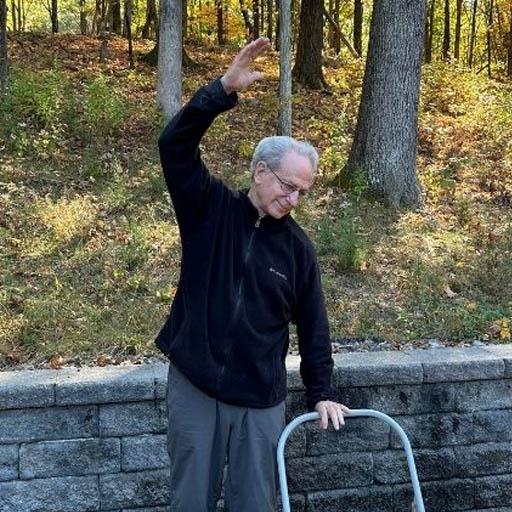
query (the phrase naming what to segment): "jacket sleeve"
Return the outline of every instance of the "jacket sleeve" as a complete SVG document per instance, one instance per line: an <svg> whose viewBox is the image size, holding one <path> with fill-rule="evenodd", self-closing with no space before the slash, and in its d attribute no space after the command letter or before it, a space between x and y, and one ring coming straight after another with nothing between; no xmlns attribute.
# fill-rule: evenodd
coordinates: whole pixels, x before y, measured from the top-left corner
<svg viewBox="0 0 512 512"><path fill-rule="evenodd" d="M237 103L237 94L233 93L227 96L219 78L205 86L200 88L186 105L172 118L163 131L158 142L161 162L165 179L176 213L178 223L182 232L201 217L207 210L212 188L215 184L200 156L199 144L203 136L214 120L219 114L234 107Z"/></svg>
<svg viewBox="0 0 512 512"><path fill-rule="evenodd" d="M331 342L324 298L321 285L320 271L315 256L305 275L298 298L293 321L296 323L301 361L300 366L300 373L306 389L306 399L308 411L313 411L317 402L321 400L335 400L336 394L331 384L332 373L334 364L332 359Z"/></svg>

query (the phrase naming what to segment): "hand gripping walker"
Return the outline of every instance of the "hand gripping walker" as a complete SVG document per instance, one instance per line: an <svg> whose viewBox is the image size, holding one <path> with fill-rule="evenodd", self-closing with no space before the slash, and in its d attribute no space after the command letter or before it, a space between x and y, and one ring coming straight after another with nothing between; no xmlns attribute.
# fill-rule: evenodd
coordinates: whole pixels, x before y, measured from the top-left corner
<svg viewBox="0 0 512 512"><path fill-rule="evenodd" d="M414 500L412 504L412 508L413 512L425 512L423 501L415 464L411 448L410 443L404 431L397 422L387 415L375 410L367 409L355 409L344 415L346 418L361 417L373 417L382 420L391 426L399 436L406 454L410 474L414 492ZM299 416L289 423L283 431L278 442L277 454L277 458L282 506L282 512L290 512L290 506L284 457L284 450L287 439L293 430L299 425L305 422L319 419L319 413L315 412Z"/></svg>

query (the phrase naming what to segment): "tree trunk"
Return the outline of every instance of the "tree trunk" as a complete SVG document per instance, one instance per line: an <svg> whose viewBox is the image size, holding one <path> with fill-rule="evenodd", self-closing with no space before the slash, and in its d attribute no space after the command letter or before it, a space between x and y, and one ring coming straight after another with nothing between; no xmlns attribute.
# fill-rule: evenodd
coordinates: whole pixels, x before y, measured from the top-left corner
<svg viewBox="0 0 512 512"><path fill-rule="evenodd" d="M460 57L460 48L461 30L462 4L463 0L457 0L456 5L456 18L455 31L454 54L455 61L459 61Z"/></svg>
<svg viewBox="0 0 512 512"><path fill-rule="evenodd" d="M273 38L273 0L267 0L267 37L271 42Z"/></svg>
<svg viewBox="0 0 512 512"><path fill-rule="evenodd" d="M508 58L508 30L505 25L508 25L508 20L504 20L508 16L508 12L504 12L512 3L510 2L507 4L500 7L500 3L498 0L495 4L496 12L495 11L498 30L498 37L494 32L494 56L495 62L498 66L502 62L507 68ZM495 43L498 38L500 44Z"/></svg>
<svg viewBox="0 0 512 512"><path fill-rule="evenodd" d="M324 9L324 15L327 19L331 28L334 30L335 34L337 35L338 41L342 41L352 54L354 57L359 58L360 56L352 45L347 37L341 30L338 24L334 21L325 8Z"/></svg>
<svg viewBox="0 0 512 512"><path fill-rule="evenodd" d="M121 35L123 26L121 19L121 0L110 0L109 7L109 14L110 30L116 34ZM124 35L128 37L128 32L126 12L125 11L124 22ZM126 8L126 1L125 6Z"/></svg>
<svg viewBox="0 0 512 512"><path fill-rule="evenodd" d="M254 31L253 26L250 20L250 18L248 10L244 5L243 0L239 0L240 7L243 18L246 31L246 39L248 42L251 40L253 32Z"/></svg>
<svg viewBox="0 0 512 512"><path fill-rule="evenodd" d="M321 89L328 88L323 76L322 69L323 27L323 0L302 0L301 5L299 34L293 77L297 82L314 89Z"/></svg>
<svg viewBox="0 0 512 512"><path fill-rule="evenodd" d="M156 43L152 50L142 55L141 59L149 64L153 66L158 66L159 44L159 27L157 23L156 30ZM198 68L199 66L188 54L183 43L183 33L182 36L182 68Z"/></svg>
<svg viewBox="0 0 512 512"><path fill-rule="evenodd" d="M264 34L265 14L265 0L259 0L260 2L259 13L260 11L260 24L259 22L260 30L260 34Z"/></svg>
<svg viewBox="0 0 512 512"><path fill-rule="evenodd" d="M280 54L280 73L279 96L279 108L278 125L277 129L278 135L292 136L292 102L291 104L292 88L291 57L291 17L290 0L276 0L279 6L278 19L278 25L280 28L279 36L275 41L279 40Z"/></svg>
<svg viewBox="0 0 512 512"><path fill-rule="evenodd" d="M92 34L96 34L98 33L97 28L98 24L99 12L98 8L99 6L99 0L96 0L94 12L92 20L91 31Z"/></svg>
<svg viewBox="0 0 512 512"><path fill-rule="evenodd" d="M87 0L79 0L79 4L80 34L83 35L87 35L87 18L85 8L85 1Z"/></svg>
<svg viewBox="0 0 512 512"><path fill-rule="evenodd" d="M358 55L358 56L362 56L362 38L363 16L363 5L362 0L355 0L354 3L354 47Z"/></svg>
<svg viewBox="0 0 512 512"><path fill-rule="evenodd" d="M181 31L182 23L181 19L182 15L182 0L160 0L159 50L158 53L158 99L165 116L168 120L178 111L181 106L182 76L182 35Z"/></svg>
<svg viewBox="0 0 512 512"><path fill-rule="evenodd" d="M101 35L105 32L106 13L105 6L103 0L96 0L95 7L95 12L93 20L93 33L96 33L97 35Z"/></svg>
<svg viewBox="0 0 512 512"><path fill-rule="evenodd" d="M489 0L488 17L488 21L486 38L487 42L487 68L488 76L490 79L492 75L491 70L492 51L491 47L492 41L492 37L493 15L493 0Z"/></svg>
<svg viewBox="0 0 512 512"><path fill-rule="evenodd" d="M478 0L474 0L473 7L471 26L471 30L469 50L468 63L469 67L472 68L474 61L474 54L476 34L476 22L477 10Z"/></svg>
<svg viewBox="0 0 512 512"><path fill-rule="evenodd" d="M420 202L420 190L416 171L418 106L422 52L426 10L425 2L404 2L400 0L375 0L370 30L370 38L360 106L355 134L346 170L351 177L362 171L367 177L370 190L377 195L381 196L393 206L417 206Z"/></svg>
<svg viewBox="0 0 512 512"><path fill-rule="evenodd" d="M3 94L7 87L9 70L8 49L7 26L7 0L0 0L0 93Z"/></svg>
<svg viewBox="0 0 512 512"><path fill-rule="evenodd" d="M275 0L276 2L277 13L276 24L276 28L275 47L276 51L280 51L280 35L281 31L280 27L281 23L281 0ZM290 24L291 22L291 14L290 16Z"/></svg>
<svg viewBox="0 0 512 512"><path fill-rule="evenodd" d="M19 28L21 32L25 32L26 30L26 23L27 13L26 4L22 1L24 0L18 0L18 20Z"/></svg>
<svg viewBox="0 0 512 512"><path fill-rule="evenodd" d="M257 0L253 0L252 4L253 16L253 39L257 39L258 38L260 33L259 14L259 1Z"/></svg>
<svg viewBox="0 0 512 512"><path fill-rule="evenodd" d="M56 0L51 0L51 10L50 14L51 20L51 29L53 34L57 34L59 29L58 24L58 1Z"/></svg>
<svg viewBox="0 0 512 512"><path fill-rule="evenodd" d="M146 7L146 20L141 32L141 38L148 39L156 36L158 20L155 0L147 0Z"/></svg>
<svg viewBox="0 0 512 512"><path fill-rule="evenodd" d="M443 50L443 60L448 61L450 57L450 5L449 0L445 0L444 15L444 27Z"/></svg>
<svg viewBox="0 0 512 512"><path fill-rule="evenodd" d="M130 69L134 68L133 48L132 35L132 0L125 0L124 9L124 16L125 20L126 34L128 41L128 47L129 61Z"/></svg>
<svg viewBox="0 0 512 512"><path fill-rule="evenodd" d="M340 26L340 14L341 0L334 0L334 10L333 17L332 17L335 25L339 28ZM336 39L333 48L336 54L339 54L341 50L341 41L337 31L335 29Z"/></svg>
<svg viewBox="0 0 512 512"><path fill-rule="evenodd" d="M188 1L186 0L182 0L182 41L184 41L188 36Z"/></svg>
<svg viewBox="0 0 512 512"><path fill-rule="evenodd" d="M430 3L427 8L426 22L425 25L424 48L424 59L425 63L431 63L432 59L432 49L434 25L435 17L434 19L435 9L435 0L430 0Z"/></svg>
<svg viewBox="0 0 512 512"><path fill-rule="evenodd" d="M331 24L328 25L327 41L330 48L334 49L336 42L340 42L335 31ZM334 18L335 12L335 0L328 0L327 10L332 18Z"/></svg>
<svg viewBox="0 0 512 512"><path fill-rule="evenodd" d="M215 0L216 6L217 31L217 39L220 46L224 45L226 42L225 36L224 21L224 11L223 0Z"/></svg>
<svg viewBox="0 0 512 512"><path fill-rule="evenodd" d="M507 73L508 77L512 78L512 4L511 2L510 9L509 25L508 44L508 54Z"/></svg>
<svg viewBox="0 0 512 512"><path fill-rule="evenodd" d="M17 22L16 10L16 5L15 0L11 0L11 13L13 32L14 32L18 31Z"/></svg>
<svg viewBox="0 0 512 512"><path fill-rule="evenodd" d="M184 12L186 10L188 10L188 4L187 0L182 0L182 68L192 69L200 67L187 53L185 47L185 41L186 25L188 25L188 13L185 19Z"/></svg>

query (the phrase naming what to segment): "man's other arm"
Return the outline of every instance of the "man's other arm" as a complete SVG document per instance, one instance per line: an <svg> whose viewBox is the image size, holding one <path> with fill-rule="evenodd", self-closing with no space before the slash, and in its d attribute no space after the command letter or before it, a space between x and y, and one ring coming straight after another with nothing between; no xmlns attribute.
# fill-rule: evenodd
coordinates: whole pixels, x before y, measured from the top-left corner
<svg viewBox="0 0 512 512"><path fill-rule="evenodd" d="M331 383L333 367L332 350L324 297L321 285L320 272L315 257L305 275L301 294L300 294L295 315L295 319L299 341L299 352L301 357L300 370L303 381L306 388L306 398L308 410L319 412L320 417L319 425L326 430L330 419L335 429L344 424L343 414L350 411L346 406L335 401L336 395Z"/></svg>

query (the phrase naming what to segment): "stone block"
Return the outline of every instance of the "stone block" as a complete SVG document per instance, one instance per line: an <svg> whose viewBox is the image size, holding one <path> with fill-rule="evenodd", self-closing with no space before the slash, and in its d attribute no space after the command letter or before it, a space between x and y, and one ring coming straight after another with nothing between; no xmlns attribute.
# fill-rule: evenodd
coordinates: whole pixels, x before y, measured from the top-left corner
<svg viewBox="0 0 512 512"><path fill-rule="evenodd" d="M55 407L0 411L0 443L32 442L33 441L92 437L98 435L98 413L97 406L89 406L65 407Z"/></svg>
<svg viewBox="0 0 512 512"><path fill-rule="evenodd" d="M166 433L167 419L165 403L157 401L146 401L123 404L107 404L99 406L99 421L100 435L104 437L136 435L151 433L162 434Z"/></svg>
<svg viewBox="0 0 512 512"><path fill-rule="evenodd" d="M472 426L473 426L472 415L448 414L425 414L427 415L407 416L396 417L395 419L404 430L408 437L412 447L427 448L466 444L471 443L473 437ZM391 439L391 447L396 448L402 447L401 441L396 433L392 430Z"/></svg>
<svg viewBox="0 0 512 512"><path fill-rule="evenodd" d="M474 413L473 417L474 429L474 442L478 443L485 442L497 442L512 441L512 409L505 409L507 410L487 411L482 411Z"/></svg>
<svg viewBox="0 0 512 512"><path fill-rule="evenodd" d="M504 374L505 378L512 379L512 357L508 357L504 358L505 367L505 371Z"/></svg>
<svg viewBox="0 0 512 512"><path fill-rule="evenodd" d="M4 481L16 479L18 478L18 445L0 445L0 481Z"/></svg>
<svg viewBox="0 0 512 512"><path fill-rule="evenodd" d="M379 420L372 418L346 418L345 426L336 432L330 425L327 431L320 429L316 423L307 424L306 430L307 448L307 455L319 455L352 452L376 450L385 449L389 447L389 438L390 427L385 423Z"/></svg>
<svg viewBox="0 0 512 512"><path fill-rule="evenodd" d="M169 506L163 506L159 507L149 507L137 508L133 508L127 509L129 508L122 509L122 511L120 512L172 512L171 507Z"/></svg>
<svg viewBox="0 0 512 512"><path fill-rule="evenodd" d="M371 484L373 468L371 454L359 453L355 456L344 458L333 455L288 459L287 465L288 486L292 492L298 492L333 489L362 486Z"/></svg>
<svg viewBox="0 0 512 512"><path fill-rule="evenodd" d="M305 512L305 496L300 494L290 494L289 497L290 508L291 512ZM282 502L280 496L278 496L278 506L277 510L282 511Z"/></svg>
<svg viewBox="0 0 512 512"><path fill-rule="evenodd" d="M145 507L153 507L169 504L170 496L169 479L169 470L154 470L141 472L100 475L100 489L102 508L105 509Z"/></svg>
<svg viewBox="0 0 512 512"><path fill-rule="evenodd" d="M387 414L392 415L398 414L403 415L453 411L455 406L455 399L454 388L448 383L442 384L435 384L392 386L381 386L373 389L372 403L374 408Z"/></svg>
<svg viewBox="0 0 512 512"><path fill-rule="evenodd" d="M337 400L341 403L352 409L364 409L373 408L372 392L372 388L364 387L343 387L337 389Z"/></svg>
<svg viewBox="0 0 512 512"><path fill-rule="evenodd" d="M122 438L122 453L121 466L123 471L139 471L151 469L161 469L169 466L169 458L167 450L167 441L166 435L145 435L141 436L132 436Z"/></svg>
<svg viewBox="0 0 512 512"><path fill-rule="evenodd" d="M158 400L164 400L166 397L167 387L167 383L169 367L169 363L163 363L155 366L154 373L155 371L155 398Z"/></svg>
<svg viewBox="0 0 512 512"><path fill-rule="evenodd" d="M455 384L456 404L456 410L462 412L469 412L483 410L491 410L512 408L512 379L505 379L503 380L495 380L467 382Z"/></svg>
<svg viewBox="0 0 512 512"><path fill-rule="evenodd" d="M16 371L0 372L0 409L19 409L27 407L47 407L55 404L55 385L56 379L59 373L53 370L36 370L32 371ZM64 373L72 375L73 371L67 370Z"/></svg>
<svg viewBox="0 0 512 512"><path fill-rule="evenodd" d="M287 394L286 401L286 421L287 423L296 417L307 412L305 397L304 392L292 391Z"/></svg>
<svg viewBox="0 0 512 512"><path fill-rule="evenodd" d="M491 379L498 379L503 378L505 366L503 359L480 348L476 347L466 347L462 348L445 348L430 350L413 350L405 352L414 360L421 363L423 367L423 372L424 382L448 382Z"/></svg>
<svg viewBox="0 0 512 512"><path fill-rule="evenodd" d="M120 439L96 439L85 439L50 441L25 444L21 445L19 454L20 462L20 479L40 478L58 476L77 476L115 472L120 472Z"/></svg>
<svg viewBox="0 0 512 512"><path fill-rule="evenodd" d="M512 444L509 442L505 443L488 443L459 447L455 447L456 462L459 474L464 477L492 475L512 473Z"/></svg>
<svg viewBox="0 0 512 512"><path fill-rule="evenodd" d="M500 508L502 507L498 508L491 508L479 509L475 509L467 511L465 512L511 512L512 510L510 507L506 507Z"/></svg>
<svg viewBox="0 0 512 512"><path fill-rule="evenodd" d="M431 512L452 512L470 509L475 507L474 485L473 481L468 479L449 479L449 480L426 482L420 482L423 499L426 511ZM410 512L413 499L413 492L412 485L397 485L394 489L395 512Z"/></svg>
<svg viewBox="0 0 512 512"><path fill-rule="evenodd" d="M285 459L291 458L302 457L306 455L306 437L305 426L306 425L302 424L292 431L292 432L288 438L285 448Z"/></svg>
<svg viewBox="0 0 512 512"><path fill-rule="evenodd" d="M307 508L308 511L323 512L394 512L393 503L393 492L390 486L380 486L378 487L372 487L342 490L329 491L309 493L306 498Z"/></svg>
<svg viewBox="0 0 512 512"><path fill-rule="evenodd" d="M421 481L452 478L456 476L455 461L455 456L452 448L442 448L437 450L425 449L418 449L413 451L414 458L418 476ZM404 450L388 450L383 452L377 452L373 454L374 462L374 482L384 484L392 484L412 481L407 462L406 454Z"/></svg>
<svg viewBox="0 0 512 512"><path fill-rule="evenodd" d="M131 366L89 367L83 368L75 374L71 375L67 378L62 378L56 383L55 394L57 405L90 404L126 402L142 400L153 400L155 396L155 375L153 365L129 365Z"/></svg>
<svg viewBox="0 0 512 512"><path fill-rule="evenodd" d="M510 509L512 506L512 475L504 475L500 476L492 476L475 479L475 508L507 507Z"/></svg>
<svg viewBox="0 0 512 512"><path fill-rule="evenodd" d="M512 344L505 344L503 345L487 345L483 349L495 356L503 358L505 365L505 372L504 374L505 378L512 378Z"/></svg>
<svg viewBox="0 0 512 512"><path fill-rule="evenodd" d="M86 476L84 477L72 477L37 479L29 481L16 481L0 483L0 511L5 512L94 512L100 510L99 492L97 478L96 476Z"/></svg>
<svg viewBox="0 0 512 512"><path fill-rule="evenodd" d="M423 369L421 364L415 361L405 353L395 352L378 352L362 353L335 354L333 357L335 364L334 378L337 387L352 386L372 386L394 384L415 384L423 382Z"/></svg>

